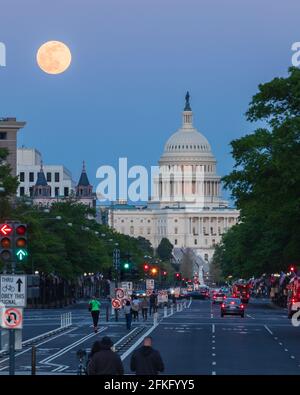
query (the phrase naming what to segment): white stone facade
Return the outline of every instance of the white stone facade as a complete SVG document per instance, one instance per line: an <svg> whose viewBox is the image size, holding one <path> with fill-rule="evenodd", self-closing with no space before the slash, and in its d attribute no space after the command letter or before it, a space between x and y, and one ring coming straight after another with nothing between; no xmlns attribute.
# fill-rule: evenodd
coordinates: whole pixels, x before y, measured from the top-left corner
<svg viewBox="0 0 300 395"><path fill-rule="evenodd" d="M31 148L17 148L17 174L19 177L20 184L17 191L17 196L23 196L21 195L31 196L31 189L35 184L37 179L37 175L40 170L42 158L41 154L38 150ZM45 165L44 163L43 167L46 179L48 184L51 188L51 198L57 198L66 197L75 193L75 183L72 178L72 174L67 168L62 165Z"/></svg>

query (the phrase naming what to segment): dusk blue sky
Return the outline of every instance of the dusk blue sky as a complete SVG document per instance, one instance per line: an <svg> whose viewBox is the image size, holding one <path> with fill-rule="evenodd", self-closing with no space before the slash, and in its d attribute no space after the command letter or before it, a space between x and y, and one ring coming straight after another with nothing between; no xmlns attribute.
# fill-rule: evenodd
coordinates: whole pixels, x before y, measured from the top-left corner
<svg viewBox="0 0 300 395"><path fill-rule="evenodd" d="M75 181L80 175L82 159L86 160L90 181L96 186L96 170L99 165L116 165L119 157L127 156L131 165L156 165L168 137L180 127L185 93L190 90L195 126L208 138L218 162L218 173L223 175L231 171L233 163L230 153L230 141L252 131L255 125L247 123L244 115L252 96L257 90L258 84L286 74L292 58L291 44L300 40L300 0L286 0L282 2L270 0L27 0L0 0L0 41L7 46L7 68L0 67L0 116L14 116L28 124L19 134L19 146L35 147L42 152L45 164L63 164L72 171ZM70 47L73 58L71 67L65 73L56 76L44 74L36 65L36 53L40 45L49 40L63 41Z"/></svg>

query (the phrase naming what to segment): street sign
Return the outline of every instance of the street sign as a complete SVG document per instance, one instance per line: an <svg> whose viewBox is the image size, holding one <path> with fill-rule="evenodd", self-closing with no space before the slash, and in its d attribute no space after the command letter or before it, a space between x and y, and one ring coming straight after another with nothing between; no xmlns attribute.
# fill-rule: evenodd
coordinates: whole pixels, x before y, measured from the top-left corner
<svg viewBox="0 0 300 395"><path fill-rule="evenodd" d="M24 275L0 275L0 300L5 306L18 307L26 307L27 303L27 297L26 293L27 289L26 276Z"/></svg>
<svg viewBox="0 0 300 395"><path fill-rule="evenodd" d="M180 295L180 287L176 287L174 290L174 294L177 299Z"/></svg>
<svg viewBox="0 0 300 395"><path fill-rule="evenodd" d="M13 228L7 224L1 224L0 227L0 234L4 235L2 236L6 236L8 235L12 232Z"/></svg>
<svg viewBox="0 0 300 395"><path fill-rule="evenodd" d="M3 309L1 324L2 328L11 329L21 329L23 326L23 309L19 308L8 307L10 308L8 308Z"/></svg>
<svg viewBox="0 0 300 395"><path fill-rule="evenodd" d="M146 289L149 290L154 290L154 279L147 279L146 282Z"/></svg>
<svg viewBox="0 0 300 395"><path fill-rule="evenodd" d="M125 295L124 289L120 288L118 288L115 290L115 294L117 299L123 299Z"/></svg>
<svg viewBox="0 0 300 395"><path fill-rule="evenodd" d="M167 303L168 301L168 294L167 290L159 290L158 293L157 297L158 299L157 298L158 303Z"/></svg>
<svg viewBox="0 0 300 395"><path fill-rule="evenodd" d="M121 301L118 299L112 299L112 307L115 309L120 309L121 307Z"/></svg>

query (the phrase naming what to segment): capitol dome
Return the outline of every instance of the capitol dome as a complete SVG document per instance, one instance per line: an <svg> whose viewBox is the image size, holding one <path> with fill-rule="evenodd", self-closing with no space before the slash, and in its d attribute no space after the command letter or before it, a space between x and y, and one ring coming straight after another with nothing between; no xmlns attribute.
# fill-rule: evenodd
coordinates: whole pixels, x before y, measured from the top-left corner
<svg viewBox="0 0 300 395"><path fill-rule="evenodd" d="M200 133L197 129L193 127L193 114L190 106L189 99L190 97L188 92L187 94L185 107L183 113L183 124L181 128L173 134L170 137L165 144L164 151L160 159L160 164L164 164L175 161L180 162L199 162L214 159L209 142L204 135Z"/></svg>

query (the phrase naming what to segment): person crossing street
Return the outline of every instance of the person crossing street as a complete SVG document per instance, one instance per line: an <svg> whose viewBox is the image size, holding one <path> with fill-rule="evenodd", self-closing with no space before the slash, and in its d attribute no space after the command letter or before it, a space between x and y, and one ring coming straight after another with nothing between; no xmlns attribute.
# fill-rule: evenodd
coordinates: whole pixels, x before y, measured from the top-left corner
<svg viewBox="0 0 300 395"><path fill-rule="evenodd" d="M95 295L94 295L90 301L89 304L89 310L91 313L95 333L99 332L98 331L98 324L100 312L100 303L97 299Z"/></svg>

